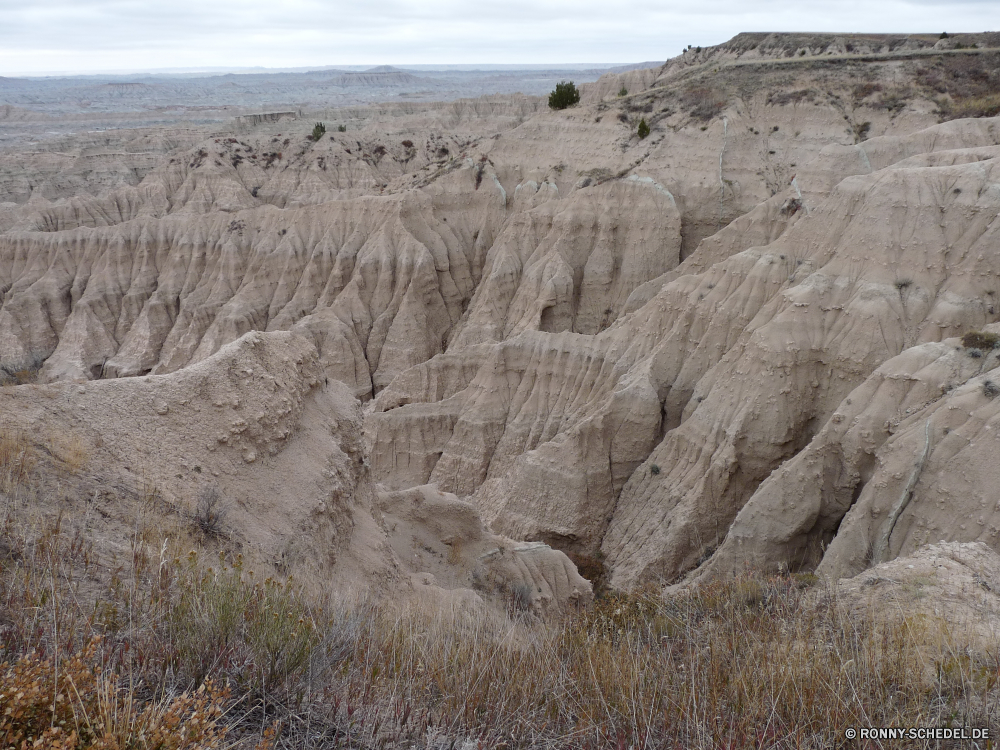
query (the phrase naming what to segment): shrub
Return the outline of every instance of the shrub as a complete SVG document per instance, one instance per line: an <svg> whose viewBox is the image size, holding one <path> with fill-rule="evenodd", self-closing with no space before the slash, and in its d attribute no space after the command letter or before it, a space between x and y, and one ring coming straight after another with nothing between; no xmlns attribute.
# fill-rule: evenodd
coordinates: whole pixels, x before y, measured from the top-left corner
<svg viewBox="0 0 1000 750"><path fill-rule="evenodd" d="M955 119L989 117L1000 115L1000 94L987 95L964 98L944 107L944 119Z"/></svg>
<svg viewBox="0 0 1000 750"><path fill-rule="evenodd" d="M314 126L310 138L313 142L319 141L326 132L326 126L321 122L317 122Z"/></svg>
<svg viewBox="0 0 1000 750"><path fill-rule="evenodd" d="M338 126L338 132L346 132L347 128L346 125L342 124Z"/></svg>
<svg viewBox="0 0 1000 750"><path fill-rule="evenodd" d="M628 91L626 87L624 86L623 85L618 94L619 97L624 97L628 95Z"/></svg>
<svg viewBox="0 0 1000 750"><path fill-rule="evenodd" d="M176 568L176 593L165 616L165 624L156 636L168 642L169 666L174 673L197 685L211 676L221 663L229 665L240 688L272 691L301 677L319 641L314 623L301 590L291 583L282 583L270 578L256 582L242 570L242 561L238 559L235 565L203 573L192 555L186 568Z"/></svg>
<svg viewBox="0 0 1000 750"><path fill-rule="evenodd" d="M118 677L110 667L101 664L98 652L99 639L93 639L85 649L59 660L32 652L21 656L14 664L0 664L0 744L4 747L39 747L52 749L145 747L178 750L196 750L220 747L228 728L222 721L230 695L228 688L219 688L209 679L195 692L148 702L138 699L136 685L119 685ZM139 737L145 740L141 745L134 744Z"/></svg>
<svg viewBox="0 0 1000 750"><path fill-rule="evenodd" d="M202 488L194 515L194 523L198 530L207 537L216 538L222 536L222 523L226 514L226 508L219 490L213 486Z"/></svg>
<svg viewBox="0 0 1000 750"><path fill-rule="evenodd" d="M580 93L573 83L564 81L557 84L554 91L550 93L548 101L550 108L560 110L565 109L580 102Z"/></svg>
<svg viewBox="0 0 1000 750"><path fill-rule="evenodd" d="M660 474L661 470L661 469L656 463L650 465L650 471L651 475L656 475Z"/></svg>
<svg viewBox="0 0 1000 750"><path fill-rule="evenodd" d="M1000 347L1000 336L994 333L983 331L970 331L963 335L961 340L964 347L971 349L976 349L988 351Z"/></svg>
<svg viewBox="0 0 1000 750"><path fill-rule="evenodd" d="M641 140L648 136L650 132L650 128L643 117L638 124L637 133L640 140Z"/></svg>

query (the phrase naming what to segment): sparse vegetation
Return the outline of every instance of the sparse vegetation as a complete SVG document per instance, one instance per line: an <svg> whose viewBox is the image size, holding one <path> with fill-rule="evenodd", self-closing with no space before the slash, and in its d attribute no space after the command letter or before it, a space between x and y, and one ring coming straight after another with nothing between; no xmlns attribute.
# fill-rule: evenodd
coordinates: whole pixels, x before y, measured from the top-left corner
<svg viewBox="0 0 1000 750"><path fill-rule="evenodd" d="M988 351L993 349L1000 348L1000 335L991 332L983 331L970 331L963 335L961 340L964 347Z"/></svg>
<svg viewBox="0 0 1000 750"><path fill-rule="evenodd" d="M564 81L557 84L553 92L550 93L548 100L549 107L553 109L560 110L565 109L576 104L580 101L580 93L573 83Z"/></svg>
<svg viewBox="0 0 1000 750"><path fill-rule="evenodd" d="M650 128L645 119L646 118L641 118L637 128L637 134L640 140L645 139L650 133Z"/></svg>
<svg viewBox="0 0 1000 750"><path fill-rule="evenodd" d="M618 93L619 98L620 97L624 97L628 95L628 91L626 87L622 86Z"/></svg>
<svg viewBox="0 0 1000 750"><path fill-rule="evenodd" d="M650 465L650 474L654 476L660 474L661 468L656 464L654 463Z"/></svg>
<svg viewBox="0 0 1000 750"><path fill-rule="evenodd" d="M961 99L945 106L946 119L993 117L1000 115L1000 94L990 94L986 95Z"/></svg>
<svg viewBox="0 0 1000 750"><path fill-rule="evenodd" d="M326 132L326 126L321 122L317 122L314 126L312 131L309 137L313 142L319 141Z"/></svg>
<svg viewBox="0 0 1000 750"><path fill-rule="evenodd" d="M726 100L721 94L710 88L704 87L693 87L685 90L681 96L681 104L688 109L692 118L706 122L712 119L722 112L726 105Z"/></svg>
<svg viewBox="0 0 1000 750"><path fill-rule="evenodd" d="M347 129L346 125L342 124L337 127L338 132L345 132L348 130Z"/></svg>
<svg viewBox="0 0 1000 750"><path fill-rule="evenodd" d="M662 599L655 591L605 593L593 607L546 625L530 615L530 589L512 587L508 610L468 610L446 615L395 602L320 600L291 583L257 579L238 557L209 567L193 553L184 559L155 558L159 543L137 543L126 563L109 570L86 541L53 523L32 536L9 519L0 529L0 674L0 735L6 744L41 735L45 747L270 747L408 747L436 742L459 747L467 738L486 747L557 748L651 747L768 748L831 746L844 726L950 724L988 726L1000 720L995 660L963 650L930 624L909 616L882 622L844 611L814 575L742 576ZM144 730L161 744L128 745L123 740ZM81 597L83 581L105 581L104 588ZM595 555L587 572L599 580L605 563Z"/></svg>
<svg viewBox="0 0 1000 750"><path fill-rule="evenodd" d="M222 525L227 510L220 492L216 486L205 486L200 493L197 505L193 515L193 520L196 527L205 537L217 538L223 535Z"/></svg>
<svg viewBox="0 0 1000 750"><path fill-rule="evenodd" d="M24 362L14 364L0 365L0 387L4 386L32 384L37 382L39 374L45 360L43 357L35 356Z"/></svg>

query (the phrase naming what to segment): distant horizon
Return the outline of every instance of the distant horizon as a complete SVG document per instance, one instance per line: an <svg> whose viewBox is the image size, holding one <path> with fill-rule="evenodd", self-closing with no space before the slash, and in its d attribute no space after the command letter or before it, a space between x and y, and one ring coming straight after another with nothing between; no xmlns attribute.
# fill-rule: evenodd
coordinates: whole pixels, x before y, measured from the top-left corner
<svg viewBox="0 0 1000 750"><path fill-rule="evenodd" d="M363 72L383 67L389 67L404 71L432 72L521 71L577 71L598 70L628 66L663 64L664 60L650 61L587 63L436 63L390 64L383 63L363 64L327 64L312 66L199 66L179 67L106 69L87 71L34 71L13 73L0 71L0 78L73 78L115 76L175 76L194 77L200 75L239 75L326 72Z"/></svg>
<svg viewBox="0 0 1000 750"><path fill-rule="evenodd" d="M993 0L818 0L808 5L797 0L619 0L514 0L502 6L464 3L457 0L374 0L362 5L341 0L292 0L281 4L259 0L177 0L143 3L114 0L33 0L29 3L0 0L0 76L22 77L133 74L157 70L306 69L359 66L368 61L397 66L434 65L592 65L592 59L667 60L689 46L717 45L741 32L791 32L810 28L812 33L927 34L964 29L1000 28L1000 4Z"/></svg>

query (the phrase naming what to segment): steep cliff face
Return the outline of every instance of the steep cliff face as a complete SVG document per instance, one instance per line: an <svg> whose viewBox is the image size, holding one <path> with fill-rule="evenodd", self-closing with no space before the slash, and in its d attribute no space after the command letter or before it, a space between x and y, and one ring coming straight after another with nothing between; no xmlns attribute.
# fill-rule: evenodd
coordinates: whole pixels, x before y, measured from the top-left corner
<svg viewBox="0 0 1000 750"><path fill-rule="evenodd" d="M647 303L596 337L525 332L491 348L477 347L478 372L455 367L459 353L425 364L377 400L371 426L375 472L391 481L435 481L453 491L473 495L496 528L607 556L616 584L625 586L649 576L672 577L691 567L724 540L736 514L763 481L788 460L805 461L803 451L844 398L885 360L925 341L939 341L998 319L989 282L1000 270L996 255L988 250L999 205L992 191L998 148L986 146L911 157L868 176L845 179L772 243L741 251L711 265L700 256L716 254L728 237L755 236L751 219L725 232L664 278L659 292ZM952 139L990 137L990 130L978 124L935 127ZM408 456L407 474L396 471L397 456ZM758 534L753 523L744 534Z"/></svg>
<svg viewBox="0 0 1000 750"><path fill-rule="evenodd" d="M849 575L937 539L995 542L987 489L993 475L977 464L988 434L995 355L957 338L1000 321L996 221L1000 208L1000 119L938 121L924 87L922 48L862 51L849 62L816 62L839 42L774 59L792 41L775 38L752 49L741 43L627 74L629 94L619 98L613 76L588 92L588 103L564 112L539 111L534 100L495 98L372 115L358 130L307 142L305 121L270 123L170 151L136 184L4 206L0 219L0 367L55 382L181 375L257 330L291 336L311 348L316 383L340 382L365 401L365 451L385 501L405 516L413 493L472 505L491 533L603 558L615 585L725 574L751 562ZM885 99L899 75L913 83L908 100ZM558 579L564 560L556 556L539 567ZM960 58L989 67L989 51ZM640 117L653 127L645 140L634 132ZM920 458L917 478L903 467Z"/></svg>

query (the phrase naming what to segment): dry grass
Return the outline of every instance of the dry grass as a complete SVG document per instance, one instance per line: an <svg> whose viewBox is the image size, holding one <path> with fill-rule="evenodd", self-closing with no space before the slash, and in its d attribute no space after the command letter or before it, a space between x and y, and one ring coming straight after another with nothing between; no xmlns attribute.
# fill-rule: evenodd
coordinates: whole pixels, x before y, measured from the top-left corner
<svg viewBox="0 0 1000 750"><path fill-rule="evenodd" d="M650 594L606 595L592 609L547 626L514 609L436 613L385 602L316 600L292 583L258 579L239 559L209 567L193 553L182 560L147 556L138 543L130 563L116 568L95 593L85 593L101 567L85 540L54 523L30 539L7 523L0 581L0 655L5 685L32 685L32 698L0 697L0 715L8 705L29 706L30 721L1 731L46 736L47 747L186 747L167 743L100 744L100 739L187 725L198 716L206 748L225 739L250 747L269 731L277 747L374 747L444 746L549 748L662 747L705 748L797 748L838 746L844 728L862 726L997 725L999 656L970 654L924 624L907 617L881 622L849 616L807 576L766 578L749 576L666 599ZM69 682L91 686L77 698ZM70 732L76 732L77 745L60 745ZM280 737L273 737L275 718L285 727Z"/></svg>
<svg viewBox="0 0 1000 750"><path fill-rule="evenodd" d="M0 494L12 495L22 488L26 486L29 477L37 462L37 456L34 448L24 431L9 429L0 429Z"/></svg>
<svg viewBox="0 0 1000 750"><path fill-rule="evenodd" d="M942 108L943 117L947 120L966 118L993 117L1000 115L1000 94L989 94L989 95L970 97L946 104Z"/></svg>
<svg viewBox="0 0 1000 750"><path fill-rule="evenodd" d="M38 383L39 374L44 362L44 358L38 357L32 357L28 361L14 364L0 365L0 387L5 386L12 386Z"/></svg>
<svg viewBox="0 0 1000 750"><path fill-rule="evenodd" d="M92 748L106 750L140 747L167 750L209 750L220 747L228 728L222 720L230 691L207 681L194 692L143 700L136 690L120 685L116 675L99 658L99 639L95 639L81 651L61 659L59 653L46 657L34 652L22 655L15 663L0 664L0 710L0 746L58 749Z"/></svg>

